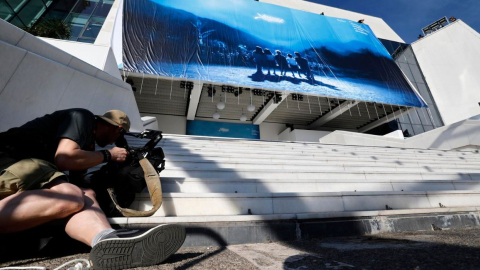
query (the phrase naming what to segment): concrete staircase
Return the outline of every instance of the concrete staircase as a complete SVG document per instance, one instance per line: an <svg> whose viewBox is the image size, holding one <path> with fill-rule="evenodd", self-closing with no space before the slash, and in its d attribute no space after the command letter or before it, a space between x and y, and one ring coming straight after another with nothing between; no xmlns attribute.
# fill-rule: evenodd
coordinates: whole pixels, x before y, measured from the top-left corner
<svg viewBox="0 0 480 270"><path fill-rule="evenodd" d="M452 150L448 151L400 148L334 145L314 143L276 142L250 140L172 135L166 135L160 144L166 155L166 169L161 175L164 200L162 207L152 218L114 218L111 223L128 224L183 223L208 225L215 223L241 222L272 222L287 221L294 222L331 219L367 218L365 233L392 230L391 220L383 220L389 224L377 225L378 218L396 216L428 215L437 220L439 214L465 213L469 223L480 226L480 220L476 214L480 208L480 155L474 151ZM152 208L147 194L138 194L132 208L145 210ZM135 139L129 143L139 146L147 141ZM256 242L257 238L247 241L234 241L231 243ZM436 222L427 221L419 229ZM298 228L290 232L298 235Z"/></svg>
<svg viewBox="0 0 480 270"><path fill-rule="evenodd" d="M472 151L452 151L333 145L309 143L274 142L230 139L166 135L160 145L166 153L166 169L161 175L162 186L165 198L163 207L157 212L156 216L213 216L293 214L358 211L366 211L439 208L448 207L480 206L480 155ZM140 209L150 208L147 195L140 195L134 207ZM140 145L145 142L135 139L132 144Z"/></svg>

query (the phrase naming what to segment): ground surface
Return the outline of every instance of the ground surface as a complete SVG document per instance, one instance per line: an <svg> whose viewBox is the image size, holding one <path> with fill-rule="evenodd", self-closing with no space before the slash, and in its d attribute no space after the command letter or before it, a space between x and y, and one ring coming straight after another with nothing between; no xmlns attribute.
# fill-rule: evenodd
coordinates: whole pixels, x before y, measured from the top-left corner
<svg viewBox="0 0 480 270"><path fill-rule="evenodd" d="M319 239L319 240L241 245L229 246L228 248L210 247L183 248L161 265L140 269L480 269L480 229L464 229L458 230L412 232L402 233L392 233L369 236ZM0 258L0 267L7 266L42 266L52 269L74 258L88 258L88 253L76 249L68 254L69 247L62 246L62 250L52 251L41 256L35 256L28 258Z"/></svg>

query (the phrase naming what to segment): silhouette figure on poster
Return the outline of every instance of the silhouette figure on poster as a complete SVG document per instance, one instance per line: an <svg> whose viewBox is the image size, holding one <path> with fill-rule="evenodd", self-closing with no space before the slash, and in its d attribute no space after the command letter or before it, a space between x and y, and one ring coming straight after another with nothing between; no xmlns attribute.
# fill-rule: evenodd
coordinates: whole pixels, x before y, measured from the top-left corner
<svg viewBox="0 0 480 270"><path fill-rule="evenodd" d="M265 67L268 71L267 75L271 75L270 70L273 69L273 74L276 75L276 67L275 58L272 52L267 48L266 49L265 47L264 52L266 58Z"/></svg>
<svg viewBox="0 0 480 270"><path fill-rule="evenodd" d="M296 52L295 53L296 57L295 59L298 64L298 65L300 68L300 72L304 74L309 80L313 81L315 80L312 72L311 71L309 64L307 59L303 58L300 53Z"/></svg>
<svg viewBox="0 0 480 270"><path fill-rule="evenodd" d="M259 76L264 76L263 71L262 69L265 64L266 60L265 62L266 58L264 52L261 47L257 46L254 51L253 54L254 61L256 65L257 70L255 74L252 74L258 77Z"/></svg>
<svg viewBox="0 0 480 270"><path fill-rule="evenodd" d="M288 69L288 63L285 56L283 56L281 51L277 50L276 51L275 60L280 70L280 76L285 76Z"/></svg>
<svg viewBox="0 0 480 270"><path fill-rule="evenodd" d="M295 76L294 72L297 72L299 77L301 78L300 71L300 69L297 62L296 61L293 57L292 54L287 54L287 57L289 58L286 59L289 66L289 70L291 71L293 78L295 78Z"/></svg>

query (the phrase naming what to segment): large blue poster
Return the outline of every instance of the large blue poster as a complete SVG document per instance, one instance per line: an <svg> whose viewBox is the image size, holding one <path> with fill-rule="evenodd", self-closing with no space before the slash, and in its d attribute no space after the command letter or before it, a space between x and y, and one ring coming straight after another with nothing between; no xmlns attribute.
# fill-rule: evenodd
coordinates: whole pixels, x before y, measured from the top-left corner
<svg viewBox="0 0 480 270"><path fill-rule="evenodd" d="M123 32L124 68L131 72L150 74L246 87L280 90L325 96L408 106L422 107L426 105L413 90L389 54L367 25L343 19L334 18L249 0L125 0Z"/></svg>

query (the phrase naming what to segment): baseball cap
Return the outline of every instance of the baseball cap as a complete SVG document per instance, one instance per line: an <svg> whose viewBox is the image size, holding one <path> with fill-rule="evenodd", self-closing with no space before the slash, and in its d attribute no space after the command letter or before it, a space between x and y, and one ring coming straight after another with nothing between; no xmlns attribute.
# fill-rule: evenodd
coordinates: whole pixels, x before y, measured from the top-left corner
<svg viewBox="0 0 480 270"><path fill-rule="evenodd" d="M111 110L106 112L103 116L97 115L97 117L98 117L110 124L117 126L121 126L128 132L130 128L130 121L128 116L123 112L119 110Z"/></svg>

